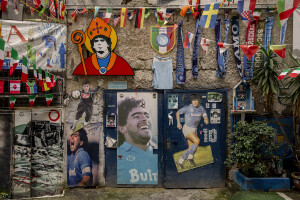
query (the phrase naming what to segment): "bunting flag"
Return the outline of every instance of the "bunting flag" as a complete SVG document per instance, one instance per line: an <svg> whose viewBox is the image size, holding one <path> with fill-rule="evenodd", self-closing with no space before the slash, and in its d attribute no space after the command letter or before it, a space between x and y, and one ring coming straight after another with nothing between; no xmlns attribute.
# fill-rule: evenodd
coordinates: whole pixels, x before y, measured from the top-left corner
<svg viewBox="0 0 300 200"><path fill-rule="evenodd" d="M298 6L300 4L300 0L277 0L277 9L280 22L281 26L283 26L294 11Z"/></svg>
<svg viewBox="0 0 300 200"><path fill-rule="evenodd" d="M231 21L232 23L231 29L233 45L233 52L236 65L238 72L241 78L243 77L242 66L241 58L240 53L240 49L239 44L240 46L239 31L239 20L238 16L234 16Z"/></svg>
<svg viewBox="0 0 300 200"><path fill-rule="evenodd" d="M41 2L41 0L34 0L34 4L36 9L40 6Z"/></svg>
<svg viewBox="0 0 300 200"><path fill-rule="evenodd" d="M33 107L36 97L36 95L30 95L28 96L30 107Z"/></svg>
<svg viewBox="0 0 300 200"><path fill-rule="evenodd" d="M63 3L61 3L61 19L64 20L65 16L65 4Z"/></svg>
<svg viewBox="0 0 300 200"><path fill-rule="evenodd" d="M190 46L194 36L195 35L189 32L187 32L185 40L183 46L185 48L190 48Z"/></svg>
<svg viewBox="0 0 300 200"><path fill-rule="evenodd" d="M10 109L13 109L16 101L17 97L11 96L9 98L10 105Z"/></svg>
<svg viewBox="0 0 300 200"><path fill-rule="evenodd" d="M239 0L238 3L237 8L241 18L245 25L248 26L249 18L250 20L254 12L256 3L256 0Z"/></svg>
<svg viewBox="0 0 300 200"><path fill-rule="evenodd" d="M0 71L2 71L3 62L4 62L5 53L4 49L5 51L5 42L1 37L0 39Z"/></svg>
<svg viewBox="0 0 300 200"><path fill-rule="evenodd" d="M205 38L201 38L201 43L200 44L202 47L205 53L207 54L208 50L209 47L212 41L212 40L207 39Z"/></svg>
<svg viewBox="0 0 300 200"><path fill-rule="evenodd" d="M216 22L217 16L219 9L220 3L212 3L214 4L209 4L205 5L204 11L203 11L200 22L200 26L206 28L215 28L215 24Z"/></svg>
<svg viewBox="0 0 300 200"><path fill-rule="evenodd" d="M18 53L14 48L12 48L11 53L10 69L10 75L11 77L13 73L19 62L19 58Z"/></svg>
<svg viewBox="0 0 300 200"><path fill-rule="evenodd" d="M282 80L287 74L290 70L291 69L286 69L282 72L281 73L278 77L277 80Z"/></svg>
<svg viewBox="0 0 300 200"><path fill-rule="evenodd" d="M43 79L42 70L40 66L39 69L38 74L39 72L38 76L39 74L38 80L39 78L39 86L41 86L42 88L43 84Z"/></svg>
<svg viewBox="0 0 300 200"><path fill-rule="evenodd" d="M261 9L255 9L252 16L252 19L258 21L260 19L261 13Z"/></svg>
<svg viewBox="0 0 300 200"><path fill-rule="evenodd" d="M20 85L21 81L19 80L10 80L10 94L20 94Z"/></svg>
<svg viewBox="0 0 300 200"><path fill-rule="evenodd" d="M285 44L283 45L270 45L270 49L276 54L282 58L285 58L285 50L286 46Z"/></svg>
<svg viewBox="0 0 300 200"><path fill-rule="evenodd" d="M144 24L145 8L141 8L137 9L136 13L137 15L135 23L135 28L137 28L142 29L144 25Z"/></svg>
<svg viewBox="0 0 300 200"><path fill-rule="evenodd" d="M1 3L1 11L5 13L6 13L7 5L8 1L6 0L2 0Z"/></svg>
<svg viewBox="0 0 300 200"><path fill-rule="evenodd" d="M145 13L144 16L146 20L150 15L150 10L149 9L145 9Z"/></svg>
<svg viewBox="0 0 300 200"><path fill-rule="evenodd" d="M55 87L58 77L53 75L51 75L51 81L53 85L53 87Z"/></svg>
<svg viewBox="0 0 300 200"><path fill-rule="evenodd" d="M49 4L51 4L49 6L50 14L52 18L56 18L56 10L54 0L50 0Z"/></svg>
<svg viewBox="0 0 300 200"><path fill-rule="evenodd" d="M199 50L201 34L200 23L200 17L198 17L196 23L196 30L194 43L192 59L192 70L193 78L198 78L198 67L199 63L198 59L199 55Z"/></svg>
<svg viewBox="0 0 300 200"><path fill-rule="evenodd" d="M52 89L47 86L47 82L46 79L43 79L43 83L42 90L43 92L48 91L49 91L50 89Z"/></svg>
<svg viewBox="0 0 300 200"><path fill-rule="evenodd" d="M72 12L71 15L72 18L76 23L77 19L77 10L76 10Z"/></svg>
<svg viewBox="0 0 300 200"><path fill-rule="evenodd" d="M299 67L293 71L291 71L293 72L288 75L291 77L296 78L300 73L300 67Z"/></svg>
<svg viewBox="0 0 300 200"><path fill-rule="evenodd" d="M27 94L34 94L38 93L37 90L37 86L35 82L36 81L29 82L31 81L27 81L26 84Z"/></svg>
<svg viewBox="0 0 300 200"><path fill-rule="evenodd" d="M112 13L112 8L107 8L104 16L104 20L107 24L108 22L109 24L110 20Z"/></svg>
<svg viewBox="0 0 300 200"><path fill-rule="evenodd" d="M218 42L217 45L219 46L220 52L221 53L225 52L228 48L229 48L230 44Z"/></svg>
<svg viewBox="0 0 300 200"><path fill-rule="evenodd" d="M120 16L116 15L114 17L114 26L118 26L117 25L120 21Z"/></svg>
<svg viewBox="0 0 300 200"><path fill-rule="evenodd" d="M22 70L21 81L26 83L27 82L28 74L28 62L27 58L23 56L22 61Z"/></svg>
<svg viewBox="0 0 300 200"><path fill-rule="evenodd" d="M183 6L181 9L180 13L179 13L183 18L185 16L190 6L188 4L187 6Z"/></svg>
<svg viewBox="0 0 300 200"><path fill-rule="evenodd" d="M94 13L94 17L95 21L98 14L100 7L99 6L95 6Z"/></svg>
<svg viewBox="0 0 300 200"><path fill-rule="evenodd" d="M46 71L45 70L45 74L47 86L50 90L52 88L53 86L53 85L50 78L51 75Z"/></svg>
<svg viewBox="0 0 300 200"><path fill-rule="evenodd" d="M4 88L5 80L0 80L0 93L1 95L4 91Z"/></svg>
<svg viewBox="0 0 300 200"><path fill-rule="evenodd" d="M58 10L57 8L58 14L58 19L62 19L62 2L58 1Z"/></svg>
<svg viewBox="0 0 300 200"><path fill-rule="evenodd" d="M34 64L34 69L33 69L35 81L36 85L38 83L37 80L38 79L36 67Z"/></svg>
<svg viewBox="0 0 300 200"><path fill-rule="evenodd" d="M128 8L121 8L120 19L120 27L126 27L126 22L127 16Z"/></svg>
<svg viewBox="0 0 300 200"><path fill-rule="evenodd" d="M46 98L47 105L48 107L51 103L53 99L53 94L46 94L45 96Z"/></svg>
<svg viewBox="0 0 300 200"><path fill-rule="evenodd" d="M253 57L258 50L259 48L259 46L255 45L239 45L241 49L249 61L252 57Z"/></svg>

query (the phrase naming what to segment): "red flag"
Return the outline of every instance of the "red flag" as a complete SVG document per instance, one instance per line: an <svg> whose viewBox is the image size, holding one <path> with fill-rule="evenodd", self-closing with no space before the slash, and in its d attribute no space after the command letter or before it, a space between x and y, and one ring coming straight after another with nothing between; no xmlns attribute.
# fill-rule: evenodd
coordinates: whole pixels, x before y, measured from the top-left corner
<svg viewBox="0 0 300 200"><path fill-rule="evenodd" d="M255 45L239 45L241 49L246 56L248 60L250 60L258 50L259 48L259 46Z"/></svg>
<svg viewBox="0 0 300 200"><path fill-rule="evenodd" d="M2 0L1 5L1 10L5 13L6 13L7 5L7 0Z"/></svg>
<svg viewBox="0 0 300 200"><path fill-rule="evenodd" d="M34 4L36 8L36 9L40 6L41 2L41 0L34 0Z"/></svg>
<svg viewBox="0 0 300 200"><path fill-rule="evenodd" d="M87 12L88 12L85 6L83 10L81 13L81 15L82 15Z"/></svg>
<svg viewBox="0 0 300 200"><path fill-rule="evenodd" d="M0 80L0 94L2 94L4 90L4 86L5 80Z"/></svg>

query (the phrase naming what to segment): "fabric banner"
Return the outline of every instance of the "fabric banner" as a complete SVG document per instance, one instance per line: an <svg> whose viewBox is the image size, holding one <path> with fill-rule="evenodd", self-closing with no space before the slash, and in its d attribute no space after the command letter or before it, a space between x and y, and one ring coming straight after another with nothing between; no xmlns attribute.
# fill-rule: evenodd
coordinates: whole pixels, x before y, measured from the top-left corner
<svg viewBox="0 0 300 200"><path fill-rule="evenodd" d="M178 33L177 40L178 38L177 45L176 62L176 80L177 84L185 84L186 76L186 71L184 59L184 54L183 41L182 30L183 22L181 18L178 24Z"/></svg>
<svg viewBox="0 0 300 200"><path fill-rule="evenodd" d="M244 71L243 80L248 80L252 79L253 75L253 63L254 65L255 56L253 56L249 61L246 56L245 54L244 57L244 66L243 73ZM256 29L257 21L253 20L250 24L248 30L247 28L246 39L246 45L254 45L256 40Z"/></svg>
<svg viewBox="0 0 300 200"><path fill-rule="evenodd" d="M233 47L234 57L236 65L238 72L242 79L243 76L242 67L240 52L240 49L239 44L240 46L239 33L239 21L238 16L236 16L232 18L232 24L231 29L232 35Z"/></svg>
<svg viewBox="0 0 300 200"><path fill-rule="evenodd" d="M300 58L300 39L299 35L300 31L300 8L298 8L294 11L293 16L293 56L297 58Z"/></svg>
<svg viewBox="0 0 300 200"><path fill-rule="evenodd" d="M228 46L226 51L221 54L223 54L223 58L224 68L222 70L222 78L225 78L226 73L228 65L229 59ZM230 20L228 19L224 19L225 31L225 36L224 43L227 43L228 41L228 36L230 25Z"/></svg>
<svg viewBox="0 0 300 200"><path fill-rule="evenodd" d="M264 43L264 47L266 50L267 52L271 43L272 35L273 24L274 18L274 17L267 17L265 25L265 32Z"/></svg>
<svg viewBox="0 0 300 200"><path fill-rule="evenodd" d="M220 78L222 78L223 77L222 72L223 67L224 69L223 54L220 53L220 47L217 45L220 41L221 43L221 20L219 17L216 21L215 27L215 31L216 47L216 51L217 55L216 57L217 61L217 65L216 76Z"/></svg>
<svg viewBox="0 0 300 200"><path fill-rule="evenodd" d="M192 66L192 72L193 78L197 78L198 76L198 64L199 48L201 36L200 23L200 17L198 17L196 23L196 28L194 44L193 49Z"/></svg>
<svg viewBox="0 0 300 200"><path fill-rule="evenodd" d="M257 43L258 43L262 45L264 41L264 26L265 26L264 24L265 20L259 20L257 23L257 34L256 39ZM263 53L261 51L257 51L256 55L255 56L254 69L259 67L262 61L263 57Z"/></svg>
<svg viewBox="0 0 300 200"><path fill-rule="evenodd" d="M280 45L283 45L285 42L286 34L287 26L287 22L281 27L280 38Z"/></svg>
<svg viewBox="0 0 300 200"><path fill-rule="evenodd" d="M29 45L36 50L36 65L48 70L59 71L65 70L66 38L67 32L67 28L65 25L54 23L47 23L23 21L1 20L0 21L2 25L1 36L3 36L3 40L8 44L5 49L6 51L10 52L13 47L19 54L29 58L28 45ZM10 61L10 57L7 57L7 52L5 55L3 69L9 69ZM21 64L16 68L21 70ZM32 64L28 67L32 70Z"/></svg>

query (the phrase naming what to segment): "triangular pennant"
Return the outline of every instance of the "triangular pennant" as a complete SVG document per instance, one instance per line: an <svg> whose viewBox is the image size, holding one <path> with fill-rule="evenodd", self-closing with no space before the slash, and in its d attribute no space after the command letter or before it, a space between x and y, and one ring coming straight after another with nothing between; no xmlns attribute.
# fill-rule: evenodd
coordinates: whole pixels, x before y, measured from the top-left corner
<svg viewBox="0 0 300 200"><path fill-rule="evenodd" d="M12 75L15 70L15 69L17 66L19 62L19 58L18 53L13 47L11 51L10 71L10 76Z"/></svg>
<svg viewBox="0 0 300 200"><path fill-rule="evenodd" d="M48 107L51 103L53 99L53 94L46 94L45 96L46 98L47 105Z"/></svg>
<svg viewBox="0 0 300 200"><path fill-rule="evenodd" d="M225 43L218 42L217 45L217 46L221 47L218 49L220 49L220 53L224 53L229 47L229 44Z"/></svg>
<svg viewBox="0 0 300 200"><path fill-rule="evenodd" d="M258 50L259 48L259 46L255 45L239 45L241 49L246 56L249 61L255 54Z"/></svg>
<svg viewBox="0 0 300 200"><path fill-rule="evenodd" d="M16 101L17 97L13 96L10 96L9 99L10 105L10 109L13 109Z"/></svg>
<svg viewBox="0 0 300 200"><path fill-rule="evenodd" d="M270 49L276 54L282 58L285 58L285 50L286 46L285 44L283 45L270 45Z"/></svg>
<svg viewBox="0 0 300 200"><path fill-rule="evenodd" d="M207 54L208 50L209 47L212 41L212 40L207 39L205 38L201 38L201 43L200 44L202 47L205 53Z"/></svg>
<svg viewBox="0 0 300 200"><path fill-rule="evenodd" d="M30 95L28 96L29 100L30 107L33 107L36 97L36 95Z"/></svg>
<svg viewBox="0 0 300 200"><path fill-rule="evenodd" d="M82 15L87 12L88 12L87 8L85 6L83 10L81 13L81 15Z"/></svg>

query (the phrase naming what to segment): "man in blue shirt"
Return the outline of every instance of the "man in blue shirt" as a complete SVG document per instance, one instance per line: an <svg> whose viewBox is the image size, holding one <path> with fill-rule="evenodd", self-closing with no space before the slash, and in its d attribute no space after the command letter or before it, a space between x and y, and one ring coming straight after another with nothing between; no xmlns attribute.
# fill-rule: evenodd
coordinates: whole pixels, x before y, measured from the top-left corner
<svg viewBox="0 0 300 200"><path fill-rule="evenodd" d="M125 98L118 106L118 143L117 182L119 184L158 184L158 176L157 172L158 164L158 159L157 154L153 154L153 148L150 144L151 136L151 122L149 112L145 108L145 102L143 99Z"/></svg>
<svg viewBox="0 0 300 200"><path fill-rule="evenodd" d="M176 161L177 166L181 169L183 168L183 163L186 159L191 165L196 166L195 162L194 161L194 153L195 153L200 142L200 140L198 136L197 135L197 127L200 122L202 116L204 119L204 123L207 124L209 123L208 117L206 112L204 108L201 104L201 100L199 95L195 94L192 94L190 98L191 102L191 104L184 107L177 111L176 115L177 123L177 128L182 131L184 135L187 140L189 148L185 151L180 159ZM180 122L180 114L184 114L185 123L183 127L182 126Z"/></svg>
<svg viewBox="0 0 300 200"><path fill-rule="evenodd" d="M68 155L67 172L67 182L68 186L87 186L92 185L93 178L92 175L92 165L90 157L88 153L86 152L88 143L88 139L86 131L83 128L73 133L70 137L70 145L71 155Z"/></svg>

